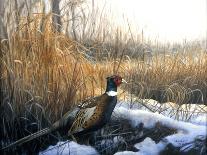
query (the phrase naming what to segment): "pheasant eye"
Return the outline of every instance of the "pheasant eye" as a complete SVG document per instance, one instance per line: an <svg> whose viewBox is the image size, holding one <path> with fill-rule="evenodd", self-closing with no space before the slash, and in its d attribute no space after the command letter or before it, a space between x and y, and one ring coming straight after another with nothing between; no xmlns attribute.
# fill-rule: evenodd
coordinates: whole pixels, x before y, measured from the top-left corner
<svg viewBox="0 0 207 155"><path fill-rule="evenodd" d="M114 80L114 81L118 87L120 85L122 80L120 79L122 78L116 77Z"/></svg>

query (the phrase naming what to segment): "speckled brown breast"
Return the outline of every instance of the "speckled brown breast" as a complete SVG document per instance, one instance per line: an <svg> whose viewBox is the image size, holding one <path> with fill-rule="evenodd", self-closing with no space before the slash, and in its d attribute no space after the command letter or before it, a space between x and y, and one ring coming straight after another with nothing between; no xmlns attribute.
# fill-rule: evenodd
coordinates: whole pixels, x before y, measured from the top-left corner
<svg viewBox="0 0 207 155"><path fill-rule="evenodd" d="M83 128L86 129L91 127L99 123L101 120L105 107L105 106L106 105L102 104L98 106L97 106L93 114L89 119L88 121L87 119L83 125Z"/></svg>

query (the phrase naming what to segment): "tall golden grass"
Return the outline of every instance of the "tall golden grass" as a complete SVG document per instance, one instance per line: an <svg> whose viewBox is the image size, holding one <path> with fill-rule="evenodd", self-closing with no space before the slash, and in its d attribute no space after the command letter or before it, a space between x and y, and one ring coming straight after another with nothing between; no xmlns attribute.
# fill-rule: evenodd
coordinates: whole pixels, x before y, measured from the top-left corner
<svg viewBox="0 0 207 155"><path fill-rule="evenodd" d="M38 31L37 27L33 26L26 26L14 34L9 41L9 46L4 46L3 65L3 87L5 94L5 98L7 98L3 104L10 104L11 111L17 114L21 112L22 107L32 104L37 104L45 108L44 110L48 110L53 114L54 120L77 102L88 95L93 95L94 91L94 85L100 85L101 82L98 82L95 77L100 76L99 80L104 77L101 72L101 70L97 70L91 63L84 58L82 51L79 51L79 44L63 35L52 31L49 26L45 30L43 33Z"/></svg>
<svg viewBox="0 0 207 155"><path fill-rule="evenodd" d="M52 31L49 18L44 32L40 32L36 22L24 26L17 32L13 34L7 45L6 41L2 43L4 51L3 59L3 92L5 92L5 101L1 104L8 104L12 113L21 114L25 106L35 104L42 108L50 114L52 114L52 121L56 120L65 112L87 96L94 96L104 91L105 83L105 77L112 74L122 74L133 85L127 88L140 98L154 98L165 102L169 101L181 104L190 102L195 98L199 96L199 100L204 104L206 100L207 62L207 56L205 52L197 51L197 59L191 54L162 55L152 56L150 63L147 63L138 59L130 59L130 56L125 58L113 60L110 58L104 61L92 63L84 57L84 53L82 45L77 42L72 40L64 35ZM193 92L197 92L196 96Z"/></svg>
<svg viewBox="0 0 207 155"><path fill-rule="evenodd" d="M21 29L11 35L8 40L3 40L1 44L1 51L3 51L3 56L1 60L2 64L2 77L1 75L3 98L0 107L0 111L1 115L0 120L1 124L0 131L1 140L9 143L9 141L18 139L31 132L42 129L57 120L61 118L62 115L76 104L87 97L93 96L99 94L104 91L105 83L105 77L111 74L111 70L101 69L105 67L93 64L84 57L84 53L82 45L62 34L56 32L50 27L51 23L50 17L48 17L44 32L40 32L37 25L40 23L34 19L32 23L26 24L22 22Z"/></svg>
<svg viewBox="0 0 207 155"><path fill-rule="evenodd" d="M160 102L174 102L177 104L187 104L191 103L206 104L207 102L207 66L207 53L201 50L196 52L196 56L191 53L178 53L174 55L173 54L169 55L161 55L152 57L150 63L143 62L141 61L137 61L133 60L128 62L127 66L131 66L130 69L130 73L132 80L137 84L135 84L132 92L141 98L152 98L157 100Z"/></svg>

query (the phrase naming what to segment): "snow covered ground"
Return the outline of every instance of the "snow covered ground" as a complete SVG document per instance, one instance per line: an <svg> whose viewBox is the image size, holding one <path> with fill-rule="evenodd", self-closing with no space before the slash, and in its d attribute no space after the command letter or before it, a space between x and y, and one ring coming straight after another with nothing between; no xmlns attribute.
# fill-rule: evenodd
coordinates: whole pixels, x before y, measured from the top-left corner
<svg viewBox="0 0 207 155"><path fill-rule="evenodd" d="M94 155L98 154L98 153L95 149L90 146L76 144L78 143L71 141L67 141L65 142L58 142L55 146L51 146L46 150L39 153L39 155Z"/></svg>
<svg viewBox="0 0 207 155"><path fill-rule="evenodd" d="M139 105L134 104L133 106L129 106L129 104L125 102L120 102L116 107L113 114L112 119L118 118L128 120L133 127L135 127L142 123L144 124L144 128L149 129L153 128L158 122L162 125L171 128L176 129L177 133L164 137L160 142L156 143L149 137L145 138L142 142L135 144L134 147L138 149L138 152L126 151L114 153L117 155L131 155L129 154L138 155L158 155L160 151L162 151L168 144L172 144L173 146L182 148L188 150L193 147L192 142L198 137L207 137L207 113L193 113L192 117L185 117L188 119L184 121L178 120L180 119L175 120L176 116L169 115L169 111L173 110L171 105L171 109L167 105L163 108L167 108L167 111L159 110L163 112L158 112L154 113L149 111L147 107L142 107ZM72 141L72 142L66 141L68 142L60 142L55 146L51 146L46 150L40 153L40 155L54 155L58 154L65 155L71 154L69 155L88 155L99 154L94 148L90 146L80 145ZM192 110L195 112L195 108L188 111Z"/></svg>
<svg viewBox="0 0 207 155"><path fill-rule="evenodd" d="M132 103L126 103L126 101L120 101L118 105L117 103L117 107L125 107L131 109L139 109L141 110L155 112L171 118L177 120L181 121L190 122L194 124L202 125L207 126L207 107L206 105L198 104L188 104L178 105L174 103L170 102L162 104L161 104L154 100L150 99L145 99L137 100L135 97L135 99L130 102Z"/></svg>
<svg viewBox="0 0 207 155"><path fill-rule="evenodd" d="M114 110L115 115L118 115L119 118L123 118L129 120L131 124L135 127L141 123L143 123L145 128L152 128L159 122L160 124L170 128L177 129L178 133L168 136L163 139L158 143L157 144L149 138L145 139L142 143L136 144L135 145L136 149L137 148L141 150L137 153L139 154L148 155L156 155L166 147L169 143L176 147L182 147L186 145L186 144L190 144L199 136L201 136L206 137L207 133L207 128L206 124L207 114L203 114L192 120L191 119L191 123L188 122L178 121L163 115L162 114L154 113L142 110L134 109L136 108L130 109L126 107L120 106ZM187 149L190 149L190 145L189 148Z"/></svg>

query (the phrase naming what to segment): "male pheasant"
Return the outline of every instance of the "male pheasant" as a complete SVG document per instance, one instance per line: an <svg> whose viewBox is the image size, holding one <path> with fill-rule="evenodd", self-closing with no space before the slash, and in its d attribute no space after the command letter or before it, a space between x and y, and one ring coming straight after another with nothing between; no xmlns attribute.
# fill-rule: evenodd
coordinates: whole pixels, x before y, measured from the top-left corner
<svg viewBox="0 0 207 155"><path fill-rule="evenodd" d="M66 113L60 120L56 122L50 127L44 129L32 134L25 137L3 148L3 150L8 149L15 146L20 145L27 142L39 137L50 133L54 131L62 130L69 129L68 134L70 135L68 136L81 134L97 130L101 128L109 121L113 111L117 102L117 88L121 83L126 82L123 78L118 75L112 75L114 76L107 77L107 84L106 91L102 95L91 98L84 101L72 110Z"/></svg>

